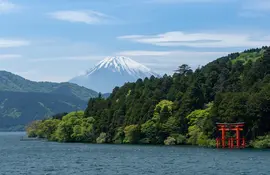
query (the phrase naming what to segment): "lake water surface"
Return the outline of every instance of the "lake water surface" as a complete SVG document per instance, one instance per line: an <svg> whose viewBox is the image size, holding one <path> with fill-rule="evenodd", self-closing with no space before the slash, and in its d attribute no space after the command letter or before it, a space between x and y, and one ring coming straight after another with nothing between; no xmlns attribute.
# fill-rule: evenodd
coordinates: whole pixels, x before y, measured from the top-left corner
<svg viewBox="0 0 270 175"><path fill-rule="evenodd" d="M236 174L249 175L270 175L270 150L237 150L207 149L195 147L176 147L154 146L112 145L79 144L61 143L55 143L43 141L20 141L20 138L26 133L0 133L0 174L3 175L117 175L153 175L182 175L232 175Z"/></svg>

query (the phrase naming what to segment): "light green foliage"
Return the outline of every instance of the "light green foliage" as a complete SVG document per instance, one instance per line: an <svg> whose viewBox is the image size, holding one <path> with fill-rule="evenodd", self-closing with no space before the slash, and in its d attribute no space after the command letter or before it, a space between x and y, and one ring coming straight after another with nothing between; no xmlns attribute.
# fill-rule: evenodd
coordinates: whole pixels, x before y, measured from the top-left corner
<svg viewBox="0 0 270 175"><path fill-rule="evenodd" d="M83 111L79 111L77 112L72 112L66 115L61 119L63 120L53 119L52 118L42 121L35 122L28 126L27 128L27 132L29 136L34 137L36 136L40 138L45 138L49 140L63 142L94 142L95 140L94 129L94 125L93 127L95 121L93 117L84 118L84 113Z"/></svg>
<svg viewBox="0 0 270 175"><path fill-rule="evenodd" d="M125 137L125 135L124 131L122 127L119 127L119 129L118 127L115 135L113 139L113 143L120 144L122 144Z"/></svg>
<svg viewBox="0 0 270 175"><path fill-rule="evenodd" d="M96 139L96 143L101 144L106 143L106 137L107 137L106 133L100 133L99 137Z"/></svg>
<svg viewBox="0 0 270 175"><path fill-rule="evenodd" d="M216 141L213 139L209 139L208 136L204 135L205 134L201 132L199 135L197 142L197 143L199 146L210 147L215 147L216 145Z"/></svg>
<svg viewBox="0 0 270 175"><path fill-rule="evenodd" d="M31 124L26 127L26 132L27 130L28 137L32 137L45 138L49 140L56 140L55 136L55 132L57 128L59 123L60 123L60 120L54 119L46 119L48 120L40 121L35 121L31 123Z"/></svg>
<svg viewBox="0 0 270 175"><path fill-rule="evenodd" d="M201 110L196 110L187 116L187 118L189 121L188 136L188 143L194 145L207 146L211 146L212 144L212 140L210 140L207 132L206 131L209 124L210 126L209 125L210 129L212 127L210 124L211 124L210 111L212 107L212 104L209 104L207 109Z"/></svg>
<svg viewBox="0 0 270 175"><path fill-rule="evenodd" d="M188 143L194 145L198 144L198 140L200 136L202 133L198 127L196 126L190 126L188 129L188 134L189 138L188 139Z"/></svg>
<svg viewBox="0 0 270 175"><path fill-rule="evenodd" d="M66 121L73 119L74 120L77 118L82 118L84 115L84 111L75 111L77 112L72 112L67 114L67 115L63 117L63 120Z"/></svg>
<svg viewBox="0 0 270 175"><path fill-rule="evenodd" d="M158 127L156 123L152 120L148 120L147 122L141 125L141 131L142 133L149 141L151 143L155 142L158 130Z"/></svg>
<svg viewBox="0 0 270 175"><path fill-rule="evenodd" d="M175 145L176 143L176 139L172 137L168 137L166 138L168 139L164 140L164 144L167 145Z"/></svg>
<svg viewBox="0 0 270 175"><path fill-rule="evenodd" d="M191 113L187 116L187 118L189 121L189 125L196 125L202 128L204 124L204 121L208 119L209 119L210 115L210 112L213 105L214 104L210 103L207 106L207 108L203 110L196 110Z"/></svg>
<svg viewBox="0 0 270 175"><path fill-rule="evenodd" d="M176 118L177 117L169 117L166 123L162 124L162 127L165 132L169 133L173 133L177 132L177 131L179 128L178 122Z"/></svg>
<svg viewBox="0 0 270 175"><path fill-rule="evenodd" d="M84 117L84 112L82 111L77 111L79 112L74 112L70 113L63 117L62 121L61 122L57 131L57 136L59 139L59 141L67 141L86 142L92 142L94 139L94 132L93 127L94 121L95 121L93 117L85 118Z"/></svg>
<svg viewBox="0 0 270 175"><path fill-rule="evenodd" d="M155 116L161 115L159 114L163 112L167 112L171 115L172 115L172 111L173 103L172 101L164 100L161 101L156 105L154 115ZM167 107L167 111L164 111L164 108Z"/></svg>
<svg viewBox="0 0 270 175"><path fill-rule="evenodd" d="M243 61L245 65L249 60L250 60L254 62L258 59L263 56L263 50L262 50L258 52L241 53L240 54L237 58L232 60L233 65L234 64L238 61Z"/></svg>
<svg viewBox="0 0 270 175"><path fill-rule="evenodd" d="M51 140L55 137L53 135L57 128L59 123L60 123L60 120L53 119L49 119L47 120L46 120L41 123L40 122L39 128L37 134L39 138L48 138L46 139Z"/></svg>
<svg viewBox="0 0 270 175"><path fill-rule="evenodd" d="M27 126L26 129L26 130L28 137L32 138L33 136L33 138L38 137L38 134L37 133L41 123L43 122L41 121L37 121L39 120L35 121L34 121Z"/></svg>
<svg viewBox="0 0 270 175"><path fill-rule="evenodd" d="M127 94L126 93L126 98L129 97L132 91L133 90L129 90Z"/></svg>
<svg viewBox="0 0 270 175"><path fill-rule="evenodd" d="M176 118L172 117L173 103L173 102L167 100L163 100L156 105L153 118L147 121L143 124L141 126L141 130L142 136L146 139L143 141L148 141L151 143L163 144L165 139L172 133L173 133L177 132L178 128L178 122Z"/></svg>
<svg viewBox="0 0 270 175"><path fill-rule="evenodd" d="M189 133L188 131L189 137L187 142L189 143L189 144L202 146L209 147L214 147L215 145L215 140L208 138L208 136L203 133L197 126L190 126L189 129Z"/></svg>
<svg viewBox="0 0 270 175"><path fill-rule="evenodd" d="M127 143L132 143L130 144L138 143L138 142L140 138L140 129L138 125L128 125L130 126L126 126L124 130L125 136L124 141L122 142Z"/></svg>
<svg viewBox="0 0 270 175"><path fill-rule="evenodd" d="M73 132L71 136L73 141L80 142L93 142L95 139L93 124L94 124L94 120L91 116L90 118L78 118L77 121L75 121L73 122L77 124L73 127Z"/></svg>
<svg viewBox="0 0 270 175"><path fill-rule="evenodd" d="M57 141L62 142L68 142L72 141L71 136L71 135L73 132L72 124L71 126L70 123L66 122L62 122L64 121L60 122L57 129L55 134Z"/></svg>
<svg viewBox="0 0 270 175"><path fill-rule="evenodd" d="M255 148L261 149L264 148L270 148L270 134L265 136L260 136L255 140L251 142L251 146Z"/></svg>
<svg viewBox="0 0 270 175"><path fill-rule="evenodd" d="M179 145L185 144L186 142L186 137L184 135L178 134L171 134L171 138L172 137L176 140L176 144Z"/></svg>

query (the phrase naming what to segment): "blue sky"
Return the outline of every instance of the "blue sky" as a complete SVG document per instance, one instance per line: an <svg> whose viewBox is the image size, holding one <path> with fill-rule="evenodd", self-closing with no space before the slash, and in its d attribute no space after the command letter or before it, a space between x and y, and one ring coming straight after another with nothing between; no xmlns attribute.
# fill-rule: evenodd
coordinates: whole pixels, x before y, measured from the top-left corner
<svg viewBox="0 0 270 175"><path fill-rule="evenodd" d="M11 71L31 80L40 81L52 81L57 82L66 81L92 67L99 61L107 56L127 56L149 67L159 73L170 73L183 63L189 64L193 68L203 65L219 57L229 53L255 47L260 47L264 45L270 45L270 25L269 21L270 13L270 0L264 0L56 0L0 0L0 70Z"/></svg>

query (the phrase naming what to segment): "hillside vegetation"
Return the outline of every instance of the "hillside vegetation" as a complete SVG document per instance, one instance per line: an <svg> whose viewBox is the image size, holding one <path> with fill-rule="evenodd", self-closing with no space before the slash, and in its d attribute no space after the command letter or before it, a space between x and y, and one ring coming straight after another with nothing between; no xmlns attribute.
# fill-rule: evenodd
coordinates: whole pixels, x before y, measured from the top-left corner
<svg viewBox="0 0 270 175"><path fill-rule="evenodd" d="M27 80L17 75L4 71L0 71L0 130L23 130L25 126L34 120L44 119L54 114L62 112L68 112L85 109L87 102L90 98L97 97L98 93L94 91L74 84L68 83L35 82Z"/></svg>
<svg viewBox="0 0 270 175"><path fill-rule="evenodd" d="M153 77L139 80L134 83L127 83L121 87L116 87L108 99L104 99L100 97L89 100L88 106L84 112L74 112L64 116L42 121L37 121L30 125L27 129L29 136L46 138L50 140L65 142L85 142L108 143L120 143L169 144L189 144L205 146L214 146L217 132L215 122L245 122L245 130L244 135L248 140L250 145L256 147L270 147L268 132L270 131L270 47L264 47L260 49L253 49L247 50L242 53L235 53L225 56L214 61L201 68L192 71L188 65L181 65L173 76L164 75L162 79Z"/></svg>
<svg viewBox="0 0 270 175"><path fill-rule="evenodd" d="M22 92L31 92L46 93L61 94L65 95L74 96L81 99L82 100L88 101L90 97L97 97L98 93L92 90L70 83L63 83L41 82L37 82L31 81L17 75L4 71L0 71L0 91Z"/></svg>
<svg viewBox="0 0 270 175"><path fill-rule="evenodd" d="M64 112L68 112L85 109L87 103L80 99L75 97L58 94L33 93L23 92L0 92L0 128L5 129L3 128L8 128L12 130L20 130L24 129L25 125L26 125L35 120L39 120L47 118L55 114Z"/></svg>

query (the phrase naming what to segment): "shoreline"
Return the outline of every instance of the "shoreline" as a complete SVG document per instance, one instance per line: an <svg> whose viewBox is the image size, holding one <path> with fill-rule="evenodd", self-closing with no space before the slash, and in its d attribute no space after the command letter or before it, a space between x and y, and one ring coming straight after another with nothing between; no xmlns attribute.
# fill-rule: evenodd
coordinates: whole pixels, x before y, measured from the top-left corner
<svg viewBox="0 0 270 175"><path fill-rule="evenodd" d="M10 134L22 134L22 137L24 138L20 138L20 141L44 141L58 143L80 144L84 144L103 145L115 145L124 146L122 145L131 146L149 146L168 147L185 147L204 148L208 149L227 150L247 150L245 149L251 150L249 149L256 150L270 150L270 148L257 148L250 146L248 146L244 148L220 148L209 146L203 146L187 144L172 145L156 144L144 144L140 143L136 144L120 143L99 143L81 142L65 142L51 141L45 138L34 138L28 137L27 132L25 131L0 131L0 135L3 134L9 133Z"/></svg>

